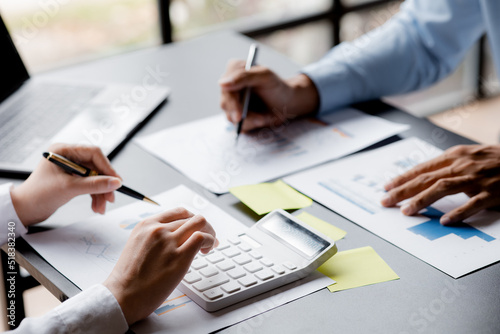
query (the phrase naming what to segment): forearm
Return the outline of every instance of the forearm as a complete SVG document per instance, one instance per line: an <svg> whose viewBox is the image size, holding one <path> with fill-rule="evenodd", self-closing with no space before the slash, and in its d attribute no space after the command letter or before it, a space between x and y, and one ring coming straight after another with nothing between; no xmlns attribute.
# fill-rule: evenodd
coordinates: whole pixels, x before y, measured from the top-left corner
<svg viewBox="0 0 500 334"><path fill-rule="evenodd" d="M400 13L387 23L353 42L343 43L333 49L321 60L304 68L302 72L310 77L318 88L320 99L319 111L324 112L353 103L395 94L408 92L426 87L443 78L458 66L469 48L477 41L484 31L480 9L476 1L457 3L451 0L417 0L405 2Z"/></svg>

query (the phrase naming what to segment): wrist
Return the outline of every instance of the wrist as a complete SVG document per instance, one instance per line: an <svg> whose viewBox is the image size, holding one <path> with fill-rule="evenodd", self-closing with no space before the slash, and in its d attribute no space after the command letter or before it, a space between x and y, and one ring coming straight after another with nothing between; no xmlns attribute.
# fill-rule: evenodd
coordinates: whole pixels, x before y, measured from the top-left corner
<svg viewBox="0 0 500 334"><path fill-rule="evenodd" d="M310 115L311 116L317 113L319 106L320 100L318 91L313 81L305 74L302 73L286 80L287 85L291 88L292 92L292 96L294 108L295 117L302 116Z"/></svg>
<svg viewBox="0 0 500 334"><path fill-rule="evenodd" d="M10 191L10 195L12 203L17 215L21 222L26 227L34 223L29 221L31 220L28 213L28 208L25 207L29 200L25 198L22 192L21 186L15 187Z"/></svg>
<svg viewBox="0 0 500 334"><path fill-rule="evenodd" d="M134 299L128 291L118 280L114 279L110 276L103 284L113 295L117 301L121 309L126 321L129 326L136 322L136 321L141 320L136 316L138 312L135 312L132 306L134 303Z"/></svg>

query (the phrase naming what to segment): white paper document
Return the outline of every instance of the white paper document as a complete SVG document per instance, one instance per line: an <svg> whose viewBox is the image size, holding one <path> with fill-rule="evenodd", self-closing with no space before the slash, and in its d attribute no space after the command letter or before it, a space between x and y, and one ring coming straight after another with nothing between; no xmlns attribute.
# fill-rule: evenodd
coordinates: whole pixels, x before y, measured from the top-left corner
<svg viewBox="0 0 500 334"><path fill-rule="evenodd" d="M452 227L440 226L439 219L442 214L465 203L469 198L463 193L445 197L422 211L419 215L408 217L403 215L398 208L385 208L379 203L385 192L382 186L394 177L408 170L418 164L441 154L441 150L419 139L409 138L369 152L363 153L334 162L285 178L284 181L315 200L440 270L455 278L459 277L500 260L500 213L495 211L483 211L466 220L464 224Z"/></svg>
<svg viewBox="0 0 500 334"><path fill-rule="evenodd" d="M131 231L138 222L151 215L171 208L182 206L194 213L202 214L214 227L218 238L222 240L232 235L244 232L247 227L199 195L184 186L178 186L153 198L163 206L158 208L142 202L138 202L110 212L105 215L92 218L59 229L28 235L24 237L33 248L55 268L80 288L84 289L104 281L112 270L122 251ZM229 326L324 288L335 282L316 271L306 278L213 313L208 313L176 289L160 307L149 317L131 328L138 333L168 332L173 333L208 333Z"/></svg>
<svg viewBox="0 0 500 334"><path fill-rule="evenodd" d="M225 115L218 115L170 128L136 140L142 148L164 161L207 189L215 193L224 193L233 187L267 181L353 153L409 128L409 126L395 123L352 109L347 109L324 116L319 119L304 119L272 129L262 129L250 134L241 134L236 145L236 131L234 126L226 120Z"/></svg>

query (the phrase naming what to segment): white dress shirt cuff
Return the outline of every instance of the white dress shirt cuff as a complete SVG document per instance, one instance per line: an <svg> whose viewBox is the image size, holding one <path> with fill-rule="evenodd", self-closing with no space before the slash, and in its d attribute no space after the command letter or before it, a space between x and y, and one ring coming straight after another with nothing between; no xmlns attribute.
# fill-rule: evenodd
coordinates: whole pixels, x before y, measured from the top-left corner
<svg viewBox="0 0 500 334"><path fill-rule="evenodd" d="M97 284L83 291L74 297L69 299L55 309L54 310L61 320L65 333L93 333L124 334L128 329L128 325L121 309L114 295L102 284Z"/></svg>
<svg viewBox="0 0 500 334"><path fill-rule="evenodd" d="M69 299L51 311L40 317L25 318L21 323L19 327L11 332L14 334L65 334L69 333L76 334L99 334L103 333L110 334L125 334L128 330L128 325L117 301L110 291L100 283L85 290L74 297Z"/></svg>
<svg viewBox="0 0 500 334"><path fill-rule="evenodd" d="M0 185L0 229L1 227L0 236L0 244L2 245L7 242L8 236L12 236L8 233L14 232L16 237L21 236L27 233L27 229L21 222L17 214L13 205L11 197L10 192L13 186L12 183L9 183Z"/></svg>

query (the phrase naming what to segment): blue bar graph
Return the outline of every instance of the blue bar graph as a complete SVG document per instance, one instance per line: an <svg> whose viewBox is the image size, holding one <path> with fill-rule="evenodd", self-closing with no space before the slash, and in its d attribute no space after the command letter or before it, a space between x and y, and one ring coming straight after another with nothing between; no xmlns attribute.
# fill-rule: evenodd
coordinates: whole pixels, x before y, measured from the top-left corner
<svg viewBox="0 0 500 334"><path fill-rule="evenodd" d="M191 302L193 301L191 300L184 295L173 299L166 302L160 307L154 312L158 315L162 315L169 312L176 310L182 307ZM178 301L170 303L172 302L171 301L178 299L178 298L183 298Z"/></svg>
<svg viewBox="0 0 500 334"><path fill-rule="evenodd" d="M454 234L465 240L470 238L476 236L488 242L495 240L495 238L467 224L463 223L454 224L453 226L444 226L440 224L439 220L444 213L432 207L428 207L422 215L429 218L431 220L407 229L414 233L422 236L432 241L450 234Z"/></svg>

